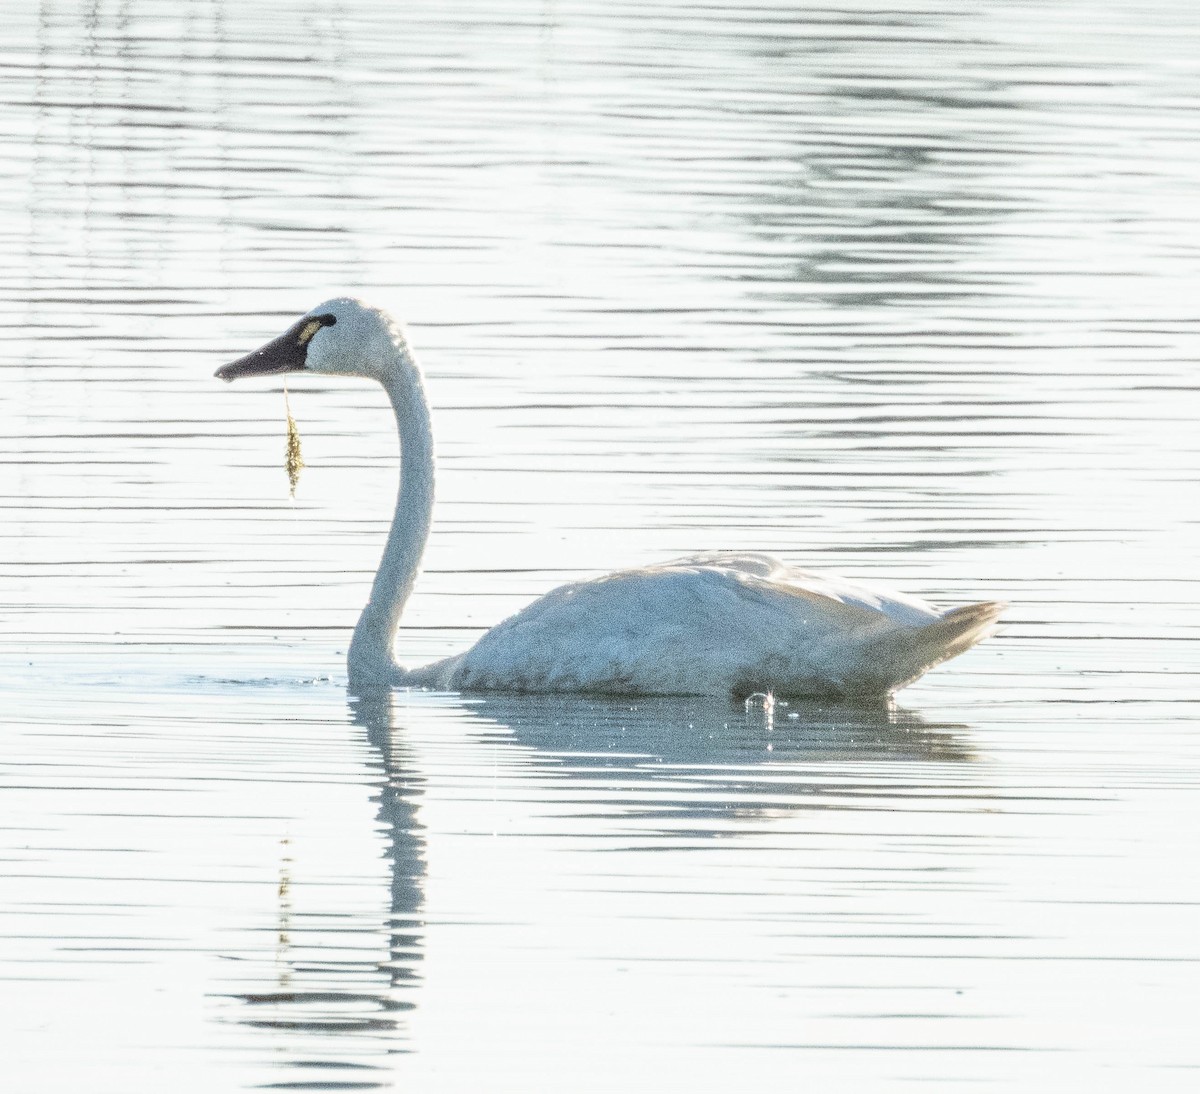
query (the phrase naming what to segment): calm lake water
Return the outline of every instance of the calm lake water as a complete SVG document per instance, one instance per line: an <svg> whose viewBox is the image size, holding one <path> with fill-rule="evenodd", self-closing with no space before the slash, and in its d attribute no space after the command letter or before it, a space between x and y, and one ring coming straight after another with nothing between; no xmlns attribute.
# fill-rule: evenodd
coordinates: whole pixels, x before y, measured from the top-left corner
<svg viewBox="0 0 1200 1094"><path fill-rule="evenodd" d="M10 6L0 47L0 297L5 331L0 394L0 1002L7 1091L454 1090L1194 1091L1200 1081L1200 909L1199 500L1200 18L1193 0L873 3L471 2L58 2ZM220 385L211 374L328 295L360 294L403 315L428 376L440 456L436 526L399 643L404 663L441 657L559 581L708 548L753 549L897 586L943 604L1011 600L1005 632L902 693L894 713L793 704L765 720L723 703L476 698L430 693L348 698L343 655L390 520L397 471L390 413L373 386L297 379L289 392L309 462L293 502L286 487L281 384Z"/></svg>

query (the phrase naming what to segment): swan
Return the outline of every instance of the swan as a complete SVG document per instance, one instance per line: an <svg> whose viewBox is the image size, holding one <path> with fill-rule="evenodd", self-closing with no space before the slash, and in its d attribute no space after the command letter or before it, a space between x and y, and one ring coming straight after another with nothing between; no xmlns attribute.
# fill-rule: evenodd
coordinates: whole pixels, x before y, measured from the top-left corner
<svg viewBox="0 0 1200 1094"><path fill-rule="evenodd" d="M990 634L1005 604L987 601L945 611L906 595L789 567L766 555L751 553L703 554L560 586L488 631L468 651L413 670L400 667L392 648L404 606L417 578L431 522L434 499L434 455L430 413L421 372L400 326L387 312L344 296L318 305L267 345L215 371L222 380L296 372L367 378L381 383L394 409L400 442L401 476L395 512L379 567L347 652L351 687L407 686L442 690L629 695L746 695L756 692L815 697L884 698Z"/></svg>

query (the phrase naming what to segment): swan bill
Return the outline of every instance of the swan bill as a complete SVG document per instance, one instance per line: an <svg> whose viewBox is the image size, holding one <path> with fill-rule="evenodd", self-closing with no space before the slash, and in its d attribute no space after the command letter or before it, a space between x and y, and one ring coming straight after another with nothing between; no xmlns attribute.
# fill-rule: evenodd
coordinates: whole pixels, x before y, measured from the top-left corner
<svg viewBox="0 0 1200 1094"><path fill-rule="evenodd" d="M218 369L214 375L223 380L229 382L242 377L268 375L304 370L306 366L307 345L297 343L295 336L290 331L255 351Z"/></svg>
<svg viewBox="0 0 1200 1094"><path fill-rule="evenodd" d="M283 334L253 352L219 368L213 375L227 382L247 376L271 375L306 370L308 347L314 335L324 326L332 325L337 321L333 315L306 316L294 324Z"/></svg>

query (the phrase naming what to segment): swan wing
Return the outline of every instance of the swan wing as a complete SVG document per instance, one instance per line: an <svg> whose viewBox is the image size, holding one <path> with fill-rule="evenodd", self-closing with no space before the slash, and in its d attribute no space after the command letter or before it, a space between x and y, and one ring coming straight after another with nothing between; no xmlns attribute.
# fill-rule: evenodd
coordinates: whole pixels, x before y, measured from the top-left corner
<svg viewBox="0 0 1200 1094"><path fill-rule="evenodd" d="M559 587L485 634L470 651L439 666L437 685L459 689L632 694L711 694L769 689L792 694L822 694L890 690L892 667L878 665L868 651L883 637L913 630L940 618L940 613L920 601L788 567L766 555L702 555Z"/></svg>
<svg viewBox="0 0 1200 1094"><path fill-rule="evenodd" d="M770 555L755 553L732 554L712 553L686 557L665 564L664 569L691 567L724 570L748 579L757 579L775 587L827 599L881 613L896 622L909 626L920 626L939 618L942 613L927 602L900 592L832 574L811 571L787 565Z"/></svg>

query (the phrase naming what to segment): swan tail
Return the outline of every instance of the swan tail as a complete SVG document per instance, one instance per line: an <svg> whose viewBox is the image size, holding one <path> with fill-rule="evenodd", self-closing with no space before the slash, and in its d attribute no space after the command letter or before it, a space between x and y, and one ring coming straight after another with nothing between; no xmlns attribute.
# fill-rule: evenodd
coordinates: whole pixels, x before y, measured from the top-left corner
<svg viewBox="0 0 1200 1094"><path fill-rule="evenodd" d="M874 688L881 682L885 685L881 690L892 692L914 681L934 667L962 653L995 632L997 619L1009 605L1002 602L982 602L954 609L932 622L916 628L895 629L877 637L862 650L872 667L866 674ZM885 676L887 681L879 681L880 675Z"/></svg>
<svg viewBox="0 0 1200 1094"><path fill-rule="evenodd" d="M917 633L919 647L941 651L931 665L947 660L962 653L997 630L997 619L1009 606L1004 602L982 602L954 609L948 612L938 620L919 629Z"/></svg>
<svg viewBox="0 0 1200 1094"><path fill-rule="evenodd" d="M937 665L961 654L996 631L998 618L1009 606L1003 602L980 602L951 610L934 622L917 629L910 637L914 672L904 683L911 681Z"/></svg>

